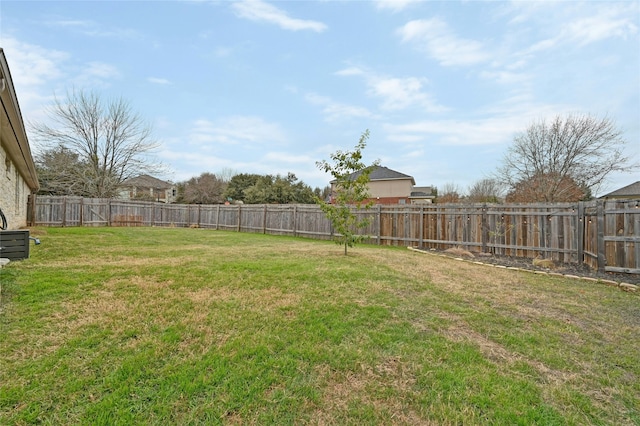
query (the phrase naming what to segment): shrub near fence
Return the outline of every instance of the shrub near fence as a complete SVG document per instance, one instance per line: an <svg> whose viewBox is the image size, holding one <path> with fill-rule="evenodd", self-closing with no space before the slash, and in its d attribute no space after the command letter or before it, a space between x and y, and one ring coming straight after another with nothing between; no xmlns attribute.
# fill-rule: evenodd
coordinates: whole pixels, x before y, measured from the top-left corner
<svg viewBox="0 0 640 426"><path fill-rule="evenodd" d="M471 251L532 258L541 255L561 263L584 263L603 271L640 273L640 200L610 200L589 202L553 204L458 204L414 206L379 205L357 214L371 218L369 226L361 231L369 243L439 249L461 246ZM33 226L142 226L195 227L234 231L298 236L320 239L330 239L333 233L331 224L317 205L185 205L110 199L90 199L74 197L31 196L28 221Z"/></svg>

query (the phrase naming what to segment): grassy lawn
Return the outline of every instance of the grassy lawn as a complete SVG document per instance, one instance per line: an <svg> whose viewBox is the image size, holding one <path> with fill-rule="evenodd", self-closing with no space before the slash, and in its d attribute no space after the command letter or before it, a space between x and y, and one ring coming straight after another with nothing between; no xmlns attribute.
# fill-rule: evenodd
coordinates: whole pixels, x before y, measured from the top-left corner
<svg viewBox="0 0 640 426"><path fill-rule="evenodd" d="M31 258L0 269L0 424L310 424L315 425L408 424L640 424L640 296L601 284L488 267L401 249L360 245L344 256L341 247L329 242L194 229L122 228L38 229L42 245L32 247Z"/></svg>

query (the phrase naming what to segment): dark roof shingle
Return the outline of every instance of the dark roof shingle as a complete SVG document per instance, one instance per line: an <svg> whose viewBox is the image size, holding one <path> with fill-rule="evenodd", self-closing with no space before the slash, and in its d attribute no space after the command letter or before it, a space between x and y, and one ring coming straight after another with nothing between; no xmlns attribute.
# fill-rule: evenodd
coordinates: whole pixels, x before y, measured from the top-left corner
<svg viewBox="0 0 640 426"><path fill-rule="evenodd" d="M410 179L413 185L415 185L415 181L413 177L393 170L383 166L374 166L370 173L369 178L370 181L385 180L393 180ZM349 175L353 178L357 177L363 172L359 171ZM334 179L331 183L335 183Z"/></svg>

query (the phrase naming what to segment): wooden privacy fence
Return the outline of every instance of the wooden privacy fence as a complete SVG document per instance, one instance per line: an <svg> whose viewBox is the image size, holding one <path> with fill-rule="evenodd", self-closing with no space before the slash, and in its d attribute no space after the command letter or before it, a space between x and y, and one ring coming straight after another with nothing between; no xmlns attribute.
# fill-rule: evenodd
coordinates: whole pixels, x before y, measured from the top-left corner
<svg viewBox="0 0 640 426"><path fill-rule="evenodd" d="M460 246L470 251L531 258L541 255L560 263L583 263L602 271L640 273L640 200L600 200L592 202L539 204L439 204L419 206L379 205L357 214L370 219L370 226L360 231L370 243L440 249ZM91 199L74 197L32 196L29 201L29 223L33 226L140 226L193 227L328 239L333 235L332 225L317 205L183 205L111 199Z"/></svg>

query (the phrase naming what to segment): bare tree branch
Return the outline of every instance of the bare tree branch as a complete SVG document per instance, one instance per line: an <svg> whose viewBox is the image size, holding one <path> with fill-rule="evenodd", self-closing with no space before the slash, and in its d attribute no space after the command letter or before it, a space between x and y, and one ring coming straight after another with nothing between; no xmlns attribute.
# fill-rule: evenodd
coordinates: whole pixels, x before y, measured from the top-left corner
<svg viewBox="0 0 640 426"><path fill-rule="evenodd" d="M51 126L43 123L36 123L31 125L38 141L48 150L61 147L76 155L78 159L85 167L77 172L77 178L82 179L85 195L96 197L114 197L122 181L139 174L155 174L164 172L163 165L152 160L149 156L159 145L153 138L151 128L138 114L134 113L128 102L122 99L104 102L96 93L72 90L68 93L64 102L57 98L47 112L53 123Z"/></svg>
<svg viewBox="0 0 640 426"><path fill-rule="evenodd" d="M575 114L564 116L559 115L548 121L542 119L533 123L523 132L515 136L513 144L509 148L497 173L497 179L511 188L511 193L515 190L526 192L532 201L576 201L575 197L596 191L612 172L624 172L632 170L638 164L629 164L629 157L623 153L626 142L612 120L608 118L599 118L586 114ZM575 189L582 188L581 192Z"/></svg>

